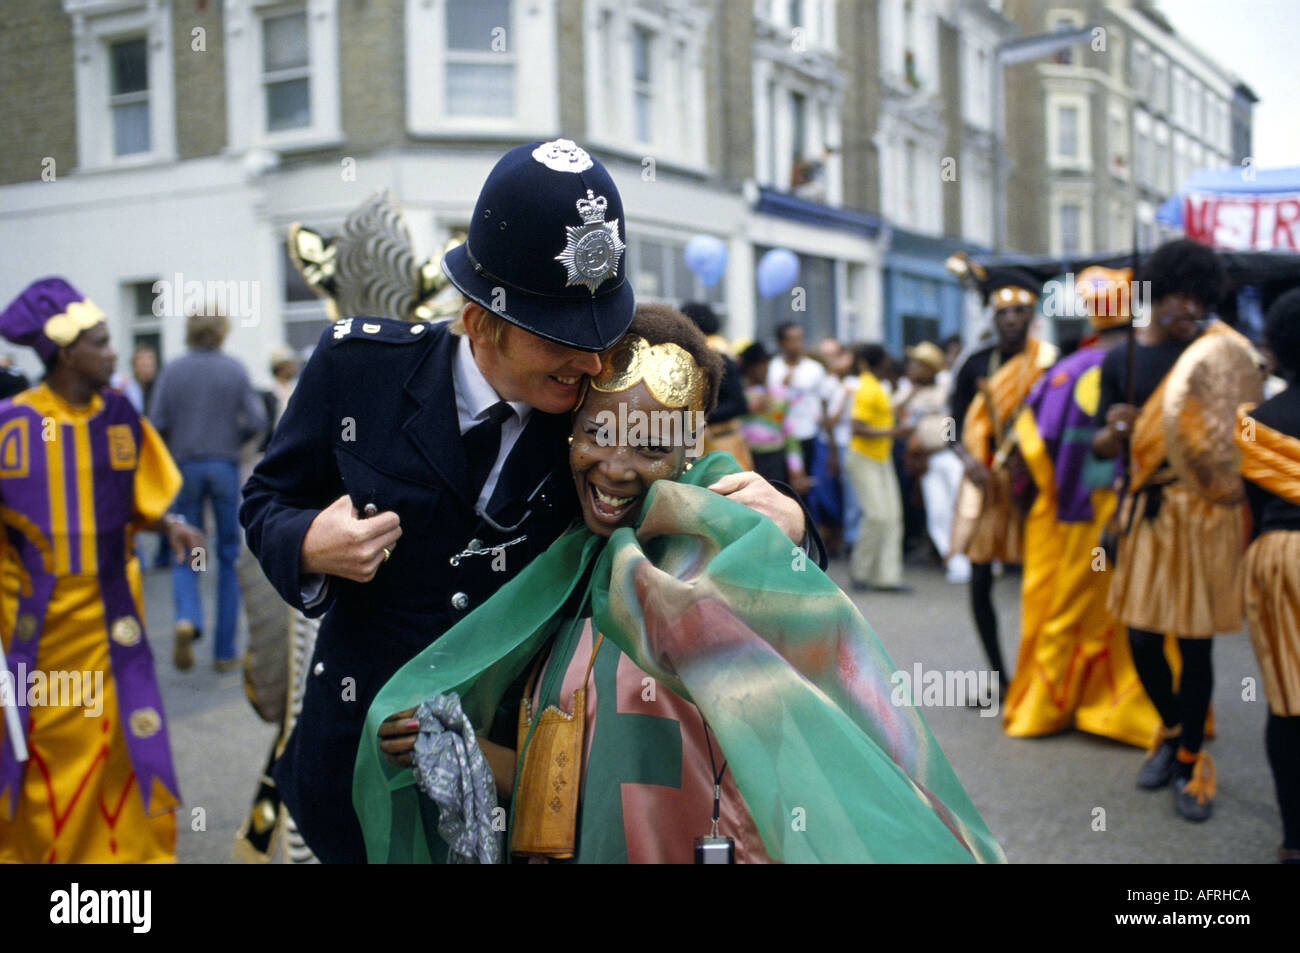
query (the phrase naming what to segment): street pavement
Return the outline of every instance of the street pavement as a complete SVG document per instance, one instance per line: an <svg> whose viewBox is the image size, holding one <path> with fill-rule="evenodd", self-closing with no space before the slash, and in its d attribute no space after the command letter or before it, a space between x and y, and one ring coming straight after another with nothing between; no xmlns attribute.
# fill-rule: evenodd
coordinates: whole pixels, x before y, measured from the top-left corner
<svg viewBox="0 0 1300 953"><path fill-rule="evenodd" d="M1172 790L1142 791L1133 783L1144 753L1139 749L1075 731L1040 739L1007 738L999 720L967 707L926 708L924 716L974 802L1012 863L1274 863L1280 838L1280 822L1262 740L1268 705L1258 687L1256 700L1243 701L1243 679L1260 686L1258 668L1246 635L1217 636L1214 648L1216 738L1208 744L1217 763L1219 794L1213 818L1202 824L1186 823L1174 811ZM171 666L172 601L169 573L152 569L145 580L147 614L184 804L178 819L178 860L183 863L231 863L233 837L248 809L276 729L260 720L244 697L240 672L215 673L209 636L198 643L195 669L181 674ZM850 593L900 670L980 670L985 664L969 615L967 587L945 583L941 570L908 566L906 577L912 593ZM1004 657L1013 663L1019 638L1019 576L1008 572L995 586ZM829 574L847 591L846 563L835 561ZM211 620L215 570L204 581Z"/></svg>

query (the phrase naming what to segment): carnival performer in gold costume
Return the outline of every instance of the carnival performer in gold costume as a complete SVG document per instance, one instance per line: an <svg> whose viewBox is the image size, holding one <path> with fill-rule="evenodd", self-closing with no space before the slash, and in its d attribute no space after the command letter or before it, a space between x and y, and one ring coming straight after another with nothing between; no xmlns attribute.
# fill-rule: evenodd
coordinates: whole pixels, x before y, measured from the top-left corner
<svg viewBox="0 0 1300 953"><path fill-rule="evenodd" d="M1211 402L1236 404L1261 388L1248 341L1218 320L1202 331L1199 322L1221 297L1225 282L1224 268L1215 252L1188 239L1163 244L1144 263L1137 277L1149 287L1150 318L1133 356L1130 386L1126 346L1112 349L1103 360L1094 452L1105 460L1120 454L1123 440L1132 439L1128 494L1118 513L1119 547L1108 600L1110 611L1128 628L1132 653L1141 680L1163 723L1137 779L1141 788L1161 788L1174 781L1177 811L1187 820L1204 821L1211 815L1216 789L1213 761L1202 747L1212 688L1211 635L1239 630L1242 619L1242 573L1245 525L1241 486L1234 461L1229 466L1235 485L1216 492L1197 475L1215 470L1196 465L1196 454L1209 459L1233 452L1230 409L1226 423L1201 409ZM1165 632L1177 634L1183 668L1177 689L1163 648Z"/></svg>
<svg viewBox="0 0 1300 953"><path fill-rule="evenodd" d="M1278 299L1267 313L1265 337L1289 383L1288 388L1252 410L1248 404L1241 409L1235 437L1242 456L1242 471L1253 518L1253 540L1247 552L1245 604L1251 638L1261 669L1270 710L1266 730L1266 749L1274 778L1284 837L1278 856L1283 863L1300 863L1300 289L1291 290Z"/></svg>
<svg viewBox="0 0 1300 953"><path fill-rule="evenodd" d="M986 302L994 308L993 321L998 341L972 353L957 372L951 404L953 419L960 428L951 445L962 461L966 473L958 493L952 539L952 553L965 552L971 562L971 605L978 633L992 669L1006 682L992 597L993 562L1020 563L1023 516L1013 504L1006 462L1012 442L1012 424L1038 377L1057 361L1057 348L1029 334L1042 284L1022 270L1003 269L988 272L982 280Z"/></svg>
<svg viewBox="0 0 1300 953"><path fill-rule="evenodd" d="M1100 396L1101 364L1108 348L1122 342L1130 319L1132 271L1091 267L1080 273L1077 285L1094 333L1074 354L1058 363L1039 379L1015 423L1017 451L1025 463L1036 493L1025 520L1021 639L1015 676L1008 690L1003 727L1011 736L1041 736L1074 727L1145 748L1160 719L1143 689L1133 665L1126 630L1106 608L1111 572L1098 552L1098 540L1116 508L1116 463L1098 460L1091 452L1094 418Z"/></svg>

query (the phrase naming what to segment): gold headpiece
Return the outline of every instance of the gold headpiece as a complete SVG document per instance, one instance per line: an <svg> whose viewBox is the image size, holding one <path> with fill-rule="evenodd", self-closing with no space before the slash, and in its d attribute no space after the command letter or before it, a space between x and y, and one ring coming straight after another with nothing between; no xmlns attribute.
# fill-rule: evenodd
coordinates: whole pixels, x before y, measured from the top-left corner
<svg viewBox="0 0 1300 953"><path fill-rule="evenodd" d="M704 411L707 397L707 377L687 350L672 342L651 345L637 334L626 334L602 355L602 371L591 379L591 386L602 392L619 392L630 388L643 381L654 398L666 407Z"/></svg>
<svg viewBox="0 0 1300 953"><path fill-rule="evenodd" d="M73 301L68 304L65 311L46 319L43 329L44 335L60 346L70 346L82 332L105 320L105 314L88 299L80 301Z"/></svg>
<svg viewBox="0 0 1300 953"><path fill-rule="evenodd" d="M990 301L996 311L1006 307L1024 305L1031 306L1037 302L1038 298L1031 290L1018 286L1006 286L994 290L990 296Z"/></svg>

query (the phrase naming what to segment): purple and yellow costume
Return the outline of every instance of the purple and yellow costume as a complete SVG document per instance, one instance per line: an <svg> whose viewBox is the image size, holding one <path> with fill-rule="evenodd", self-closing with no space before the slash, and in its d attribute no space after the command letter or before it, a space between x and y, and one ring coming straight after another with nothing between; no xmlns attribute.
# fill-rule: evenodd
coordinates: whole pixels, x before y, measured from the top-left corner
<svg viewBox="0 0 1300 953"><path fill-rule="evenodd" d="M140 569L133 552L134 532L159 521L179 488L181 478L159 436L122 395L107 389L82 407L73 406L42 384L0 404L0 523L4 530L0 562L0 631L30 757L18 762L11 739L0 740L0 862L150 862L174 860L176 808L179 796L151 653L144 632ZM35 346L44 358L54 351L50 324L71 315L81 325L53 331L73 339L103 316L64 281L48 279L30 286L0 317L0 330L8 339ZM80 676L81 691L67 691L75 676Z"/></svg>

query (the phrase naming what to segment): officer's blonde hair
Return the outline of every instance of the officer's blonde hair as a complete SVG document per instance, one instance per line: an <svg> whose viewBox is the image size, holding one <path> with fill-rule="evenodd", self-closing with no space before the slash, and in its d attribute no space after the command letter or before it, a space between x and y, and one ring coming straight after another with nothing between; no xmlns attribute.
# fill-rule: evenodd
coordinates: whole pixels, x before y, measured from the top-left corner
<svg viewBox="0 0 1300 953"><path fill-rule="evenodd" d="M486 340L494 346L499 347L503 339L508 322L494 313L477 305L473 305L483 313L480 322L481 330ZM459 335L468 334L462 316L459 315L449 323L449 329L451 333Z"/></svg>

